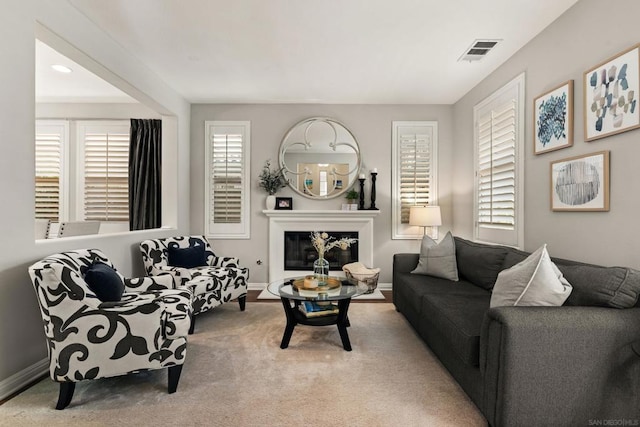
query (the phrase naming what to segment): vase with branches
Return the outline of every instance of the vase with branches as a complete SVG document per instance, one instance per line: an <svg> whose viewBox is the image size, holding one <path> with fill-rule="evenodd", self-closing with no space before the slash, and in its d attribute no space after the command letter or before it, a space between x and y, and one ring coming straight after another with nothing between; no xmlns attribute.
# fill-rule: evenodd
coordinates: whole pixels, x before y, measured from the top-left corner
<svg viewBox="0 0 640 427"><path fill-rule="evenodd" d="M271 167L271 161L267 160L259 176L259 186L268 193L267 202L267 209L272 210L275 206L275 195L279 189L285 187L287 182L283 174L283 168L273 169Z"/></svg>

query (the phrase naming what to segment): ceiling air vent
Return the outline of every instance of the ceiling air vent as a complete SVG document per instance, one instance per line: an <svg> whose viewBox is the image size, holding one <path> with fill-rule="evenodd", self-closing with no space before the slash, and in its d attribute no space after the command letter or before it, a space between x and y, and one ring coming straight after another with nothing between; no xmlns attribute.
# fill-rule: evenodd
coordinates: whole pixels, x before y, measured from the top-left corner
<svg viewBox="0 0 640 427"><path fill-rule="evenodd" d="M476 61L480 60L486 56L488 52L494 48L501 40L499 39L477 39L472 44L459 59L458 61Z"/></svg>

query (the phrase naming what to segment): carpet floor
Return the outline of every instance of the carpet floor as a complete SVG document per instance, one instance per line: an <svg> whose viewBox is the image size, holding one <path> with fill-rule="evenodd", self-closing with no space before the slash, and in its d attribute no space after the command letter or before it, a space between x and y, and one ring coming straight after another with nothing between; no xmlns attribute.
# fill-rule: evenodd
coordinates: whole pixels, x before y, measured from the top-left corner
<svg viewBox="0 0 640 427"><path fill-rule="evenodd" d="M199 317L195 333L189 337L187 356L177 392L171 395L167 394L167 370L154 371L78 383L71 405L63 411L54 410L59 386L46 378L0 406L0 426L109 426L114 425L137 426L369 426L487 426L483 416L391 303L361 303L351 305L349 311L352 352L343 351L336 326L319 327L297 326L288 349L279 349L286 318L280 304L255 302L247 304L246 312L240 312L236 304L227 304Z"/></svg>

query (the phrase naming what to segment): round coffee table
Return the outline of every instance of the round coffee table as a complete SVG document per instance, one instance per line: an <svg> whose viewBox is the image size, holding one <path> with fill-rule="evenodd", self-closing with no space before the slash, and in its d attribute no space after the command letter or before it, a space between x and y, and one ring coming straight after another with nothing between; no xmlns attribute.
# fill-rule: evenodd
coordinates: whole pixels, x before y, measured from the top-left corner
<svg viewBox="0 0 640 427"><path fill-rule="evenodd" d="M287 322L280 347L283 349L287 348L294 329L297 324L313 326L321 326L336 325L339 331L344 350L348 351L352 350L346 327L350 326L348 315L348 309L352 298L359 295L365 294L368 290L367 286L352 283L346 279L334 278L340 281L340 285L334 288L300 289L293 284L305 279L303 276L284 279L273 282L268 286L269 292L280 297L285 311ZM308 317L300 308L305 301L323 304L330 304L337 301L338 312L317 317Z"/></svg>

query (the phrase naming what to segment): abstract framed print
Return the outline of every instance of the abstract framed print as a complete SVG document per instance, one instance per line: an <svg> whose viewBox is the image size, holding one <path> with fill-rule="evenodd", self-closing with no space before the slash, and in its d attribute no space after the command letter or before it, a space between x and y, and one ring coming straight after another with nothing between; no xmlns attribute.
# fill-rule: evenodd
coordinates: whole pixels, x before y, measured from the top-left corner
<svg viewBox="0 0 640 427"><path fill-rule="evenodd" d="M539 96L534 100L534 154L539 154L564 148L573 145L573 95L574 81L570 80L551 90L546 93Z"/></svg>
<svg viewBox="0 0 640 427"><path fill-rule="evenodd" d="M640 44L637 44L589 70L584 73L584 128L585 141L590 141L640 127L640 112L637 104L640 85L639 57L640 51Z"/></svg>
<svg viewBox="0 0 640 427"><path fill-rule="evenodd" d="M609 151L602 151L590 154L577 156L553 162L550 167L551 175L551 211L609 211Z"/></svg>

